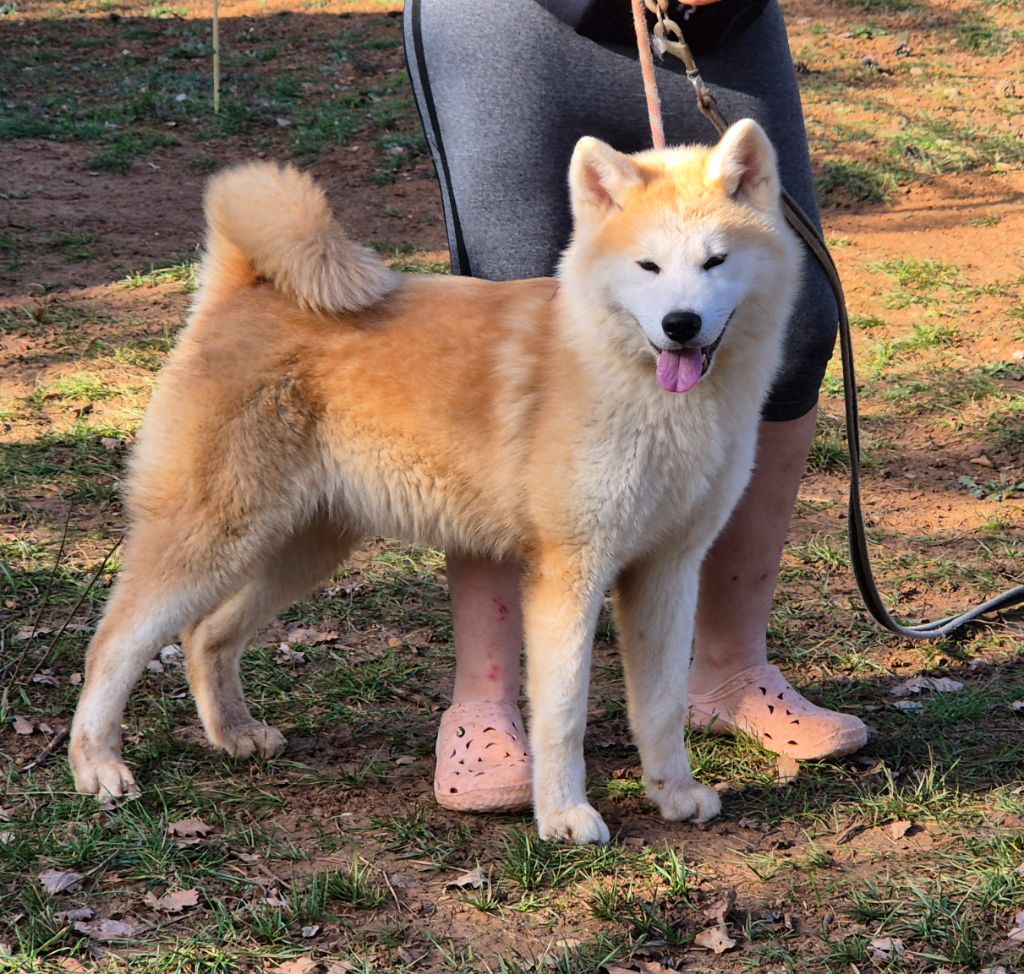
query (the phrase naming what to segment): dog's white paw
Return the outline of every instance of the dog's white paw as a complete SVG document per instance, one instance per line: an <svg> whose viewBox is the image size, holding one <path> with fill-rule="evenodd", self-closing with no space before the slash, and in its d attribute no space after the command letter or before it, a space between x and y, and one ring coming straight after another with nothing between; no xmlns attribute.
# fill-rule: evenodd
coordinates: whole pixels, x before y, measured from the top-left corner
<svg viewBox="0 0 1024 974"><path fill-rule="evenodd" d="M657 783L648 786L647 791L649 798L658 805L664 818L671 821L693 821L697 823L704 823L716 817L721 811L720 796L712 789L689 779L678 783L666 782L659 787Z"/></svg>
<svg viewBox="0 0 1024 974"><path fill-rule="evenodd" d="M286 742L285 738L276 728L253 719L249 723L223 729L211 743L237 758L244 759L257 755L263 758L273 757L284 749Z"/></svg>
<svg viewBox="0 0 1024 974"><path fill-rule="evenodd" d="M566 841L579 845L590 844L607 844L610 839L610 833L600 814L589 804L583 803L548 814L538 814L538 831L542 839Z"/></svg>
<svg viewBox="0 0 1024 974"><path fill-rule="evenodd" d="M118 758L111 757L102 759L83 759L73 762L73 773L78 793L94 795L102 801L112 798L123 798L134 799L140 796L141 792L127 766Z"/></svg>

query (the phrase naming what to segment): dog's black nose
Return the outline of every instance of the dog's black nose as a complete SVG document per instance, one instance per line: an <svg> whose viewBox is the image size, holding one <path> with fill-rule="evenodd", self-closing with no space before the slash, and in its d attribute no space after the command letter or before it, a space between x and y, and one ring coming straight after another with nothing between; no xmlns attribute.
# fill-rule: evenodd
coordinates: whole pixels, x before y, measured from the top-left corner
<svg viewBox="0 0 1024 974"><path fill-rule="evenodd" d="M688 311L672 311L665 315L662 322L662 328L667 337L673 341L681 344L691 340L699 333L702 327L702 320L699 314Z"/></svg>

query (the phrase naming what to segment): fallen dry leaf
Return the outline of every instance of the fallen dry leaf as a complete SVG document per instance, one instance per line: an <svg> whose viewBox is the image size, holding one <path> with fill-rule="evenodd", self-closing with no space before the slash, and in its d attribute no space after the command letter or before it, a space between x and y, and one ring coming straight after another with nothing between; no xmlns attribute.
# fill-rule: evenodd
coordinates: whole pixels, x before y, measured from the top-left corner
<svg viewBox="0 0 1024 974"><path fill-rule="evenodd" d="M889 824L889 835L895 840L902 839L915 824L910 821L899 821Z"/></svg>
<svg viewBox="0 0 1024 974"><path fill-rule="evenodd" d="M304 955L282 963L278 966L270 969L270 974L310 974L310 972L316 971L320 966L319 962L308 955Z"/></svg>
<svg viewBox="0 0 1024 974"><path fill-rule="evenodd" d="M777 786L784 786L793 783L799 775L800 765L798 761L788 754L783 753L778 755L776 764L777 782Z"/></svg>
<svg viewBox="0 0 1024 974"><path fill-rule="evenodd" d="M181 646L174 644L170 644L160 649L158 656L161 662L165 665L183 665L184 661L184 652Z"/></svg>
<svg viewBox="0 0 1024 974"><path fill-rule="evenodd" d="M73 925L75 930L86 935L91 939L103 942L118 940L128 940L134 937L136 930L135 925L130 922L110 919L88 922L77 922Z"/></svg>
<svg viewBox="0 0 1024 974"><path fill-rule="evenodd" d="M315 937L320 930L320 925L311 925L309 926L305 926L301 928L301 936L306 939Z"/></svg>
<svg viewBox="0 0 1024 974"><path fill-rule="evenodd" d="M725 952L735 947L737 942L729 936L726 926L719 924L699 932L694 939L694 945L710 950L717 955Z"/></svg>
<svg viewBox="0 0 1024 974"><path fill-rule="evenodd" d="M88 969L81 962L74 958L68 957L62 957L57 962L57 967L62 971L70 972L68 974L84 974Z"/></svg>
<svg viewBox="0 0 1024 974"><path fill-rule="evenodd" d="M286 645L304 644L312 646L338 639L339 633L335 631L322 631L314 628L300 627L288 631L286 638Z"/></svg>
<svg viewBox="0 0 1024 974"><path fill-rule="evenodd" d="M58 912L54 914L54 919L59 923L64 923L91 920L95 915L94 910L89 907L82 907L64 911Z"/></svg>
<svg viewBox="0 0 1024 974"><path fill-rule="evenodd" d="M204 837L212 831L212 827L208 825L199 818L191 818L167 824L167 832L174 837L187 839Z"/></svg>
<svg viewBox="0 0 1024 974"><path fill-rule="evenodd" d="M638 967L636 969L636 974L681 974L677 969L670 968L656 961L644 960L637 960Z"/></svg>
<svg viewBox="0 0 1024 974"><path fill-rule="evenodd" d="M1024 911L1020 911L1016 915L1013 927L1007 933L1007 938L1016 943L1024 943Z"/></svg>
<svg viewBox="0 0 1024 974"><path fill-rule="evenodd" d="M35 730L35 724L30 720L21 716L15 715L13 722L13 726L16 734L25 736L33 734Z"/></svg>
<svg viewBox="0 0 1024 974"><path fill-rule="evenodd" d="M893 696L904 697L927 690L942 693L958 692L964 690L964 683L945 677L937 677L915 677L897 685L891 692Z"/></svg>
<svg viewBox="0 0 1024 974"><path fill-rule="evenodd" d="M144 899L147 905L159 911L170 913L178 913L189 907L197 906L199 899L199 891L193 888L185 890L173 890L160 897L156 897L152 891L147 892Z"/></svg>
<svg viewBox="0 0 1024 974"><path fill-rule="evenodd" d="M478 889L484 886L488 881L488 876L480 866L464 873L452 880L444 884L446 889L456 888L461 889Z"/></svg>
<svg viewBox="0 0 1024 974"><path fill-rule="evenodd" d="M872 940L868 946L873 959L886 963L904 954L905 948L903 941L898 938L885 937Z"/></svg>
<svg viewBox="0 0 1024 974"><path fill-rule="evenodd" d="M905 700L900 700L891 705L896 709L907 711L919 711L924 709L924 705L918 702Z"/></svg>
<svg viewBox="0 0 1024 974"><path fill-rule="evenodd" d="M712 905L702 911L705 918L714 924L719 926L724 925L728 914L732 911L735 906L736 900L736 890L731 888L718 900Z"/></svg>
<svg viewBox="0 0 1024 974"><path fill-rule="evenodd" d="M298 664L302 664L306 662L306 654L292 649L289 643L283 641L279 646L277 651L279 658L286 662Z"/></svg>
<svg viewBox="0 0 1024 974"><path fill-rule="evenodd" d="M81 873L70 870L49 869L43 872L38 877L46 893L52 896L77 889L84 877Z"/></svg>
<svg viewBox="0 0 1024 974"><path fill-rule="evenodd" d="M19 641L23 641L35 637L50 635L52 631L49 627L41 626L33 630L33 627L23 627L17 631L14 638Z"/></svg>

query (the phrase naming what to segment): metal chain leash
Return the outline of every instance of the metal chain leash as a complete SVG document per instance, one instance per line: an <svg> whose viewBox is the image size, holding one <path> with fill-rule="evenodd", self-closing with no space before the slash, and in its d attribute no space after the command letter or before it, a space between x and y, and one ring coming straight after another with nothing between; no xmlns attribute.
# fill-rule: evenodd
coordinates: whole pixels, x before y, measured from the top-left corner
<svg viewBox="0 0 1024 974"><path fill-rule="evenodd" d="M787 222L798 233L815 257L829 280L837 303L841 359L844 382L845 421L850 472L848 519L851 563L861 596L870 614L883 627L905 638L934 639L943 637L986 614L1024 604L1024 585L1018 585L965 612L914 626L903 625L891 615L877 586L872 569L860 492L861 476L857 387L854 367L852 334L843 290L837 267L816 225L784 189L780 202ZM631 0L654 144L655 148L665 148L665 141L651 47L661 56L668 53L680 61L695 92L698 108L721 136L729 126L719 110L712 94L703 81L680 25L669 16L669 0ZM651 37L648 33L644 8L656 17Z"/></svg>

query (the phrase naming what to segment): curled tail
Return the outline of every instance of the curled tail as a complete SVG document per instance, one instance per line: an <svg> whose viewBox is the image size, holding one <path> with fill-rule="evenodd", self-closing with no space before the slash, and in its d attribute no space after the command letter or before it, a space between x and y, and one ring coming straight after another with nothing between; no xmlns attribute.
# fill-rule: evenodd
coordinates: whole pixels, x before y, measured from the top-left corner
<svg viewBox="0 0 1024 974"><path fill-rule="evenodd" d="M209 180L205 197L207 236L198 303L217 302L265 278L299 306L318 312L354 312L378 302L397 286L397 277L370 250L350 240L334 219L323 191L312 178L293 167L261 162L231 168Z"/></svg>

